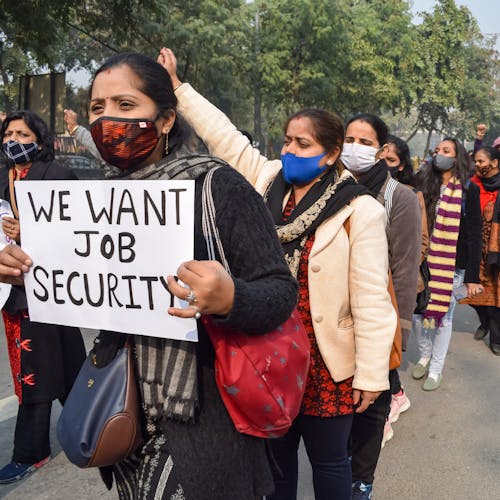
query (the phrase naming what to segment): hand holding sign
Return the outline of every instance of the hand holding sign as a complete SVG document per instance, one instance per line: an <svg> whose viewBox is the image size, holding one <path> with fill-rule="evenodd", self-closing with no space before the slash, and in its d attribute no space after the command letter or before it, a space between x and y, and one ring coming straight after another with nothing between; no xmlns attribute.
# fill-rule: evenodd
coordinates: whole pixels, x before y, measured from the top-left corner
<svg viewBox="0 0 500 500"><path fill-rule="evenodd" d="M24 281L23 273L28 272L32 264L30 257L18 246L14 245L8 245L0 251L0 282L18 285L22 285Z"/></svg>
<svg viewBox="0 0 500 500"><path fill-rule="evenodd" d="M177 283L172 275L168 277L167 281L170 292L180 299L189 301L188 293L191 291L195 295L195 300L190 300L190 308L180 308L170 307L167 312L173 316L186 318L195 317L196 313L226 315L231 311L233 305L235 289L233 279L218 261L199 261L193 260L181 264L177 271L177 276L188 288Z"/></svg>
<svg viewBox="0 0 500 500"><path fill-rule="evenodd" d="M13 217L4 216L2 219L2 228L5 235L13 241L20 242L20 228L19 221Z"/></svg>

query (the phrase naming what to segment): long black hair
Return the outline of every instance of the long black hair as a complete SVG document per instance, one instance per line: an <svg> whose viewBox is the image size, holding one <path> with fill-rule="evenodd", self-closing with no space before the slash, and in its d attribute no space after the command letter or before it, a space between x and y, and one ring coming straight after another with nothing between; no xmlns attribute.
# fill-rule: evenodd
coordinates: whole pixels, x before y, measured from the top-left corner
<svg viewBox="0 0 500 500"><path fill-rule="evenodd" d="M45 122L36 114L29 110L20 110L10 113L4 120L0 129L0 141L3 143L5 132L10 123L15 120L23 120L31 131L36 135L37 142L41 147L35 156L34 161L43 161L45 162L54 160L54 141L53 137L50 133L49 129Z"/></svg>
<svg viewBox="0 0 500 500"><path fill-rule="evenodd" d="M387 140L387 144L393 144L396 153L400 160L400 164L403 168L402 170L396 169L391 169L391 176L403 184L414 186L415 182L413 167L411 162L409 146L403 139L392 135L388 135Z"/></svg>
<svg viewBox="0 0 500 500"><path fill-rule="evenodd" d="M436 204L440 197L440 191L442 183L442 172L433 167L433 162L425 169L420 171L416 177L417 188L422 192L424 197L428 219L430 221L434 220L435 216L435 210ZM448 141L454 144L456 156L452 173L460 182L465 191L467 182L469 176L469 159L465 147L455 137L445 137L440 142Z"/></svg>

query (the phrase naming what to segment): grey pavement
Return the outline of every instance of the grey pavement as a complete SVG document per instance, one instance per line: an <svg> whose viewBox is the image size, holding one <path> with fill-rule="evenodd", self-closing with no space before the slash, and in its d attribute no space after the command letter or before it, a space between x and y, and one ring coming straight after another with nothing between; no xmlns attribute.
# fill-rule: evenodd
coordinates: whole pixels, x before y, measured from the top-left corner
<svg viewBox="0 0 500 500"><path fill-rule="evenodd" d="M484 341L474 341L472 337L477 325L475 313L467 306L459 306L456 311L453 335L443 376L442 386L435 392L424 392L421 388L422 382L411 379L411 369L417 359L415 345L411 342L400 372L401 378L413 405L394 425L394 436L382 451L376 474L374 500L418 500L423 499L486 500L500 498L500 358L493 355ZM70 499L74 500L95 499L108 500L117 498L116 489L109 492L101 484L97 470L80 470L69 463L58 445L54 432L60 406L55 402L52 421L53 460L28 478L12 485L0 486L0 498L16 500ZM0 466L10 460L17 402L12 396L13 391L5 344L4 334L0 332ZM301 449L298 500L314 500L311 472L305 452ZM88 331L83 333L89 346L93 337L93 332Z"/></svg>

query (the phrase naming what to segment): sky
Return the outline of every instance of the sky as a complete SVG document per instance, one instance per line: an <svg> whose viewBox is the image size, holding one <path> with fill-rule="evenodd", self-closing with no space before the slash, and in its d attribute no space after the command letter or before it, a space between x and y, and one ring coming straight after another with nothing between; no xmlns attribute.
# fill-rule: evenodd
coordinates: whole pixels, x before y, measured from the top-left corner
<svg viewBox="0 0 500 500"><path fill-rule="evenodd" d="M497 25L500 17L500 4L499 0L455 0L458 5L466 6L471 12L478 22L479 28L483 34L492 34L497 33L498 36L496 48L500 53L500 29ZM88 86L90 76L88 72L82 71L72 71L67 74L67 80L78 87ZM412 0L412 11L416 16L419 11L431 11L435 3L435 0Z"/></svg>
<svg viewBox="0 0 500 500"><path fill-rule="evenodd" d="M498 20L500 17L500 4L499 0L455 0L456 4L458 5L467 7L472 14L477 20L480 30L484 34L492 34L497 33L498 36L496 48L500 51L500 29L498 26ZM435 3L435 0L412 0L413 6L411 11L415 14L420 11L431 11Z"/></svg>

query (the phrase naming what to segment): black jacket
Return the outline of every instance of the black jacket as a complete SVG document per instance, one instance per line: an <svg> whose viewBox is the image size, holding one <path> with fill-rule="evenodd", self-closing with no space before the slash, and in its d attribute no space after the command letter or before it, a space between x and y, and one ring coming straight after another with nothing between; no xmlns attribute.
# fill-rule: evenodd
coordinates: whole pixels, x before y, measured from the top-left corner
<svg viewBox="0 0 500 500"><path fill-rule="evenodd" d="M57 399L64 401L72 385L86 354L80 330L72 327L32 322L26 315L27 303L24 286L13 286L9 297L3 309L20 320L20 339L15 338L16 333L7 328L6 332L8 343L12 348L9 352L13 375L21 384L20 403L29 404L48 402ZM30 180L73 180L77 179L72 171L54 162L44 162L36 161L31 166L25 179ZM10 202L8 168L4 166L0 169L0 197Z"/></svg>
<svg viewBox="0 0 500 500"><path fill-rule="evenodd" d="M463 191L463 197L462 210L457 248L456 268L465 270L464 283L480 283L479 275L482 247L482 221L480 203L480 191L478 186L469 181Z"/></svg>

